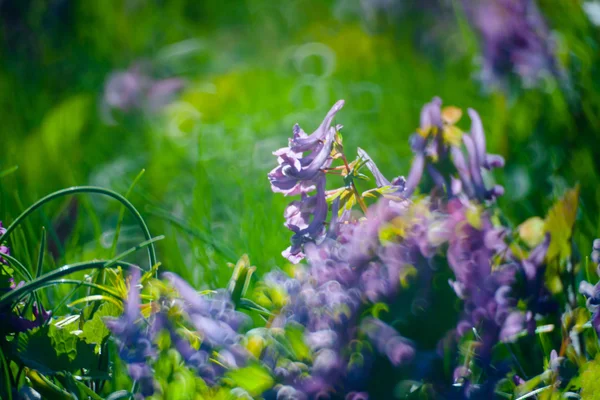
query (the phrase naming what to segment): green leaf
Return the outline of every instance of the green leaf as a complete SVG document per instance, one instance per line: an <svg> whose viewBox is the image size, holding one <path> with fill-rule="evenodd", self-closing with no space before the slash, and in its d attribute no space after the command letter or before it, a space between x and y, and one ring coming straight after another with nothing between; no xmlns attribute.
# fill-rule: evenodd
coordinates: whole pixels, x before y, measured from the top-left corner
<svg viewBox="0 0 600 400"><path fill-rule="evenodd" d="M266 368L257 363L235 370L227 371L226 378L231 381L233 387L239 387L244 389L253 397L258 396L271 387L274 383L273 379Z"/></svg>
<svg viewBox="0 0 600 400"><path fill-rule="evenodd" d="M69 361L73 361L77 356L77 343L79 339L76 333L80 333L79 328L79 316L70 316L72 317L67 317L49 326L48 335L51 341L53 347L59 357L64 354L68 357Z"/></svg>
<svg viewBox="0 0 600 400"><path fill-rule="evenodd" d="M570 241L576 216L578 206L579 190L579 185L573 189L569 190L561 200L554 204L547 215L545 223L545 231L551 234L550 244L546 256L549 261L557 257L560 261L566 259L571 256L571 246Z"/></svg>
<svg viewBox="0 0 600 400"><path fill-rule="evenodd" d="M17 339L12 342L14 356L19 358L24 365L36 370L45 375L51 375L61 372L75 372L85 368L90 375L106 375L107 371L99 369L99 361L94 351L94 346L86 343L80 338L81 333L78 329L79 320L72 316L67 319L61 320L59 327L48 325L33 330L26 334L19 335Z"/></svg>
<svg viewBox="0 0 600 400"><path fill-rule="evenodd" d="M295 325L289 325L285 330L285 336L289 343L292 349L295 354L295 358L302 361L310 360L310 350L308 346L304 341L304 334L302 326L293 324Z"/></svg>
<svg viewBox="0 0 600 400"><path fill-rule="evenodd" d="M0 289L9 289L11 284L10 280L13 276L14 270L10 267L1 263L0 264Z"/></svg>
<svg viewBox="0 0 600 400"><path fill-rule="evenodd" d="M2 391L5 391L6 397L8 400L12 400L12 393L10 377L11 371L8 363L5 358L3 350L0 347L0 368L2 372L0 375L0 388L4 388L0 390L0 398L2 398Z"/></svg>
<svg viewBox="0 0 600 400"><path fill-rule="evenodd" d="M581 388L581 395L583 399L600 399L600 356L597 356L596 359L587 363L583 367L584 369L580 376Z"/></svg>
<svg viewBox="0 0 600 400"><path fill-rule="evenodd" d="M110 333L103 321L103 317L115 317L120 315L121 311L118 307L111 303L106 302L102 304L95 313L93 317L84 323L83 328L82 338L86 343L95 345L94 353L99 354L101 344Z"/></svg>

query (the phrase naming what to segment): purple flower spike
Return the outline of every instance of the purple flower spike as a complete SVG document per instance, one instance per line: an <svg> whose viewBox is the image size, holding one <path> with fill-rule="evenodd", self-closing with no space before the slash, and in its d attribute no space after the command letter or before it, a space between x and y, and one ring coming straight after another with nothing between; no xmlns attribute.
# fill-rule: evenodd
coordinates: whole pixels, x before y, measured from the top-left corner
<svg viewBox="0 0 600 400"><path fill-rule="evenodd" d="M554 52L554 47L550 33L540 12L533 0L464 0L471 22L480 33L483 51L483 62L482 79L488 83L494 85L500 84L506 86L508 78L513 74L518 75L525 86L531 86L539 82L545 74L552 74L556 75L559 71Z"/></svg>
<svg viewBox="0 0 600 400"><path fill-rule="evenodd" d="M330 131L332 121L336 114L345 104L344 100L340 100L334 104L334 105L327 114L320 126L310 135L308 135L300 128L298 124L294 125L293 132L293 136L289 141L289 146L290 150L301 153L307 151L313 151Z"/></svg>
<svg viewBox="0 0 600 400"><path fill-rule="evenodd" d="M441 110L442 100L437 96L432 99L432 101L424 105L421 111L420 118L420 128L423 132L433 128L441 129L443 124Z"/></svg>
<svg viewBox="0 0 600 400"><path fill-rule="evenodd" d="M174 273L166 272L162 276L169 281L179 293L182 301L182 308L188 315L191 322L198 331L203 337L203 344L213 347L228 347L235 344L238 334L240 328L248 323L249 319L246 315L235 310L228 293L224 291L219 291L210 297L198 294L188 283Z"/></svg>
<svg viewBox="0 0 600 400"><path fill-rule="evenodd" d="M325 195L325 176L321 175L317 182L317 191L315 203L313 210L313 219L305 228L301 229L297 226L291 225L291 229L295 232L291 239L292 245L282 253L291 263L296 263L304 258L303 249L304 244L315 241L322 237L324 233L326 220L328 212L328 207Z"/></svg>
<svg viewBox="0 0 600 400"><path fill-rule="evenodd" d="M378 319L372 318L366 318L362 323L361 328L373 343L379 352L386 355L392 364L396 366L411 362L415 355L415 349L411 342L398 334L396 330Z"/></svg>
<svg viewBox="0 0 600 400"><path fill-rule="evenodd" d="M331 128L329 132L324 139L324 143L319 144L310 155L303 157L301 153L298 153L288 148L283 148L273 153L278 157L279 166L272 170L268 175L273 192L282 193L287 196L296 195L309 192L314 190L315 181L322 168L325 168L330 155L335 133L335 129Z"/></svg>
<svg viewBox="0 0 600 400"><path fill-rule="evenodd" d="M120 358L128 364L128 371L130 376L140 384L140 392L143 397L152 395L154 391L153 373L151 368L147 363L147 359L155 354L155 350L148 335L148 328L141 326L143 325L140 309L140 294L139 290L140 270L134 269L131 275L128 297L125 303L125 310L123 315L119 318L105 318L104 323L111 332L118 345Z"/></svg>
<svg viewBox="0 0 600 400"><path fill-rule="evenodd" d="M416 154L413 160L412 166L405 184L405 189L403 193L404 197L410 197L418 185L422 177L425 164L425 158L424 154Z"/></svg>
<svg viewBox="0 0 600 400"><path fill-rule="evenodd" d="M486 188L483 180L482 169L490 169L502 167L504 164L504 160L501 156L488 154L486 151L485 137L481 120L477 112L472 109L468 109L468 113L471 119L471 134L463 134L463 143L467 151L468 159L466 159L461 149L452 145L450 149L451 158L457 170L461 183L461 188L467 197L473 199L477 199L481 201L494 199L500 196L504 193L504 188L498 184L490 189Z"/></svg>

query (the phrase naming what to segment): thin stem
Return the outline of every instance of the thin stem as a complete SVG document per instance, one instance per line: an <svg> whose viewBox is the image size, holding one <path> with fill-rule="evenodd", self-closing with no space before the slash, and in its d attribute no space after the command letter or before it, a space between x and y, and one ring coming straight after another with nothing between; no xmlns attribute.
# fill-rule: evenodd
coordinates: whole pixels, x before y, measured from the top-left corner
<svg viewBox="0 0 600 400"><path fill-rule="evenodd" d="M357 201L362 210L366 215L367 212L367 207L359 193L353 181L353 180L350 179L350 186ZM351 172L351 169L347 160L346 156L342 152L342 160L343 160L348 176Z"/></svg>

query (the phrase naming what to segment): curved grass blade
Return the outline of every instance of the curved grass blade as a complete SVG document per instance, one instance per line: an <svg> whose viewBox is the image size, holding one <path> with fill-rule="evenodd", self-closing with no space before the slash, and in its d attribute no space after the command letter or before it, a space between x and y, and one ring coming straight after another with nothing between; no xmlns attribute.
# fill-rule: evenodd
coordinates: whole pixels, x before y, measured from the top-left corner
<svg viewBox="0 0 600 400"><path fill-rule="evenodd" d="M116 292L106 286L90 282L84 280L66 279L59 279L61 280L52 281L48 282L49 286L57 284L70 284L84 286L98 290L110 295L117 299L121 299L121 296Z"/></svg>
<svg viewBox="0 0 600 400"><path fill-rule="evenodd" d="M118 263L121 259L138 250L150 245L155 242L164 238L164 236L160 236L146 241L122 253L118 256L110 260L94 261L90 261L77 263L63 266L37 278L14 290L0 297L0 309L14 301L19 299L28 293L40 289L44 284L70 274L81 271L92 269L101 269L108 268ZM129 263L121 263L126 265ZM133 266L130 263L128 266Z"/></svg>
<svg viewBox="0 0 600 400"><path fill-rule="evenodd" d="M17 259L10 255L2 254L2 258L8 261L11 266L13 267L20 273L23 278L25 278L30 281L34 279L29 270Z"/></svg>
<svg viewBox="0 0 600 400"><path fill-rule="evenodd" d="M4 178L4 177L13 173L17 171L19 167L16 164L15 166L8 168L2 171L0 171L0 178Z"/></svg>
<svg viewBox="0 0 600 400"><path fill-rule="evenodd" d="M6 391L5 395L7 400L12 400L12 392L9 366L7 362L2 349L0 347L0 366L3 372L3 378L4 384L0 386L4 387L5 391ZM1 395L0 398L4 398Z"/></svg>
<svg viewBox="0 0 600 400"><path fill-rule="evenodd" d="M39 250L38 259L36 273L36 278L40 276L42 272L43 266L43 261L45 252L46 240L46 231L44 227L42 229L40 248Z"/></svg>
<svg viewBox="0 0 600 400"><path fill-rule="evenodd" d="M113 298L108 296L100 295L91 295L76 300L67 305L69 306L67 307L71 307L77 304L94 301L107 301L113 304L118 307L121 311L123 310L123 306L121 302L117 301Z"/></svg>
<svg viewBox="0 0 600 400"><path fill-rule="evenodd" d="M55 199L66 196L82 193L99 194L107 196L117 200L123 204L134 216L140 226L147 241L152 239L147 225L138 210L123 196L118 193L111 190L93 186L80 186L78 187L73 187L57 191L46 196L36 202L28 208L16 218L6 230L4 234L0 236L0 244L6 241L7 238L24 219L36 210L45 204ZM156 265L156 254L154 246L151 242L148 248L150 266Z"/></svg>

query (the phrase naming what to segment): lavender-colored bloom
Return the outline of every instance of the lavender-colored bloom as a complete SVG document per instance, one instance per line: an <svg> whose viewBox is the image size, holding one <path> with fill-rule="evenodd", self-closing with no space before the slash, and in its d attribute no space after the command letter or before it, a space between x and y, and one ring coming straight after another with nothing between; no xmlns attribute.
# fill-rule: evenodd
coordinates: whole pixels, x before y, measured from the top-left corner
<svg viewBox="0 0 600 400"><path fill-rule="evenodd" d="M1 246L0 244L0 254L10 255L10 250L6 245L2 244ZM0 236L4 235L5 231L6 233L6 228L4 228L1 221L0 222ZM0 263L5 264L7 264L6 260L4 259L0 256Z"/></svg>
<svg viewBox="0 0 600 400"><path fill-rule="evenodd" d="M486 150L485 137L482 124L478 113L472 109L468 109L468 113L471 119L471 129L470 134L463 134L463 142L467 151L468 157L468 162L459 148L454 146L450 149L452 160L456 168L460 178L462 191L470 198L474 198L481 201L486 200L493 199L503 194L504 190L501 186L497 185L488 190L484 184L482 173L482 169L502 168L505 162L501 156L488 154Z"/></svg>
<svg viewBox="0 0 600 400"><path fill-rule="evenodd" d="M110 75L107 80L104 91L104 102L110 108L118 109L125 112L141 105L141 99L144 92L150 83L149 78L140 72L139 68L135 67L127 71L119 71Z"/></svg>
<svg viewBox="0 0 600 400"><path fill-rule="evenodd" d="M229 295L226 291L218 291L210 297L200 295L185 281L175 274L170 272L166 272L162 276L173 285L180 294L182 303L181 304L183 309L188 315L190 321L202 336L203 342L210 347L223 347L227 348L233 345L237 342L238 331L249 322L249 317L242 313L235 310Z"/></svg>
<svg viewBox="0 0 600 400"><path fill-rule="evenodd" d="M277 393L276 396L276 400L304 400L308 397L303 393L297 390L291 386L281 386L278 388L276 388Z"/></svg>
<svg viewBox="0 0 600 400"><path fill-rule="evenodd" d="M379 352L386 355L392 364L396 366L410 362L414 357L416 352L414 346L411 341L399 335L397 331L380 320L373 318L366 318L361 325L361 329L371 341Z"/></svg>
<svg viewBox="0 0 600 400"><path fill-rule="evenodd" d="M154 112L168 104L172 97L185 86L185 82L178 78L154 79L145 72L142 66L138 64L125 71L117 71L108 76L104 89L102 109L106 122L115 123L111 113L114 110L119 110L126 113L136 110L145 109Z"/></svg>
<svg viewBox="0 0 600 400"><path fill-rule="evenodd" d="M174 95L184 88L185 82L179 78L168 78L154 81L148 89L146 101L148 109L151 111L156 111L167 105L172 99Z"/></svg>
<svg viewBox="0 0 600 400"><path fill-rule="evenodd" d="M483 50L483 65L482 78L490 84L504 84L510 74L518 75L526 86L534 85L546 74L556 74L558 70L550 33L540 12L533 0L464 0L467 12L473 25L480 33Z"/></svg>
<svg viewBox="0 0 600 400"><path fill-rule="evenodd" d="M0 319L5 322L0 329L0 331L6 334L22 333L42 326L50 319L51 313L41 308L34 304L33 309L34 320L30 320L26 318L16 315L13 311L8 309L4 310L0 310ZM23 284L25 282L21 282L17 287Z"/></svg>
<svg viewBox="0 0 600 400"><path fill-rule="evenodd" d="M293 136L289 141L289 146L278 150L272 153L277 156L278 166L269 173L268 177L273 191L288 196L301 194L303 199L291 203L286 210L285 215L286 221L285 225L294 232L291 246L283 251L282 255L293 263L297 263L304 258L303 249L305 243L316 241L323 236L328 211L328 207L325 196L325 176L323 170L329 167L332 160L330 156L337 129L331 126L334 116L344 106L344 101L340 100L332 107L319 127L309 136L296 124L293 130ZM317 193L313 196L306 195L316 189Z"/></svg>
<svg viewBox="0 0 600 400"><path fill-rule="evenodd" d="M134 269L131 273L128 297L125 303L125 310L123 314L120 318L105 318L104 323L111 332L118 345L120 358L127 364L128 372L132 379L138 382L140 386L140 392L143 397L149 396L154 393L153 371L147 362L148 358L155 355L155 350L148 334L148 328L143 326L144 323L140 312L140 294L139 290L140 270Z"/></svg>
<svg viewBox="0 0 600 400"><path fill-rule="evenodd" d="M316 182L317 186L317 192L314 198L314 206L312 209L312 220L307 226L306 224L308 217L291 213L290 218L287 223L294 234L291 239L292 244L281 254L286 258L293 263L297 263L304 258L303 248L306 243L314 242L323 237L325 232L325 223L328 212L328 207L325 192L325 177L321 174ZM304 207L310 207L310 203L313 202L312 198L305 198L304 203L299 206L300 210Z"/></svg>
<svg viewBox="0 0 600 400"><path fill-rule="evenodd" d="M579 292L587 298L586 305L588 309L592 314L591 322L592 326L600 336L600 282L595 285L593 285L586 281L581 281L579 288ZM594 246L597 245L595 241Z"/></svg>
<svg viewBox="0 0 600 400"><path fill-rule="evenodd" d="M298 124L294 125L293 132L293 137L289 141L289 149L295 152L300 152L313 151L319 148L319 144L324 141L325 137L331 132L331 124L336 114L344 105L344 100L340 100L333 105L333 106L327 114L320 126L310 135L308 135L300 128Z"/></svg>
<svg viewBox="0 0 600 400"><path fill-rule="evenodd" d="M331 128L329 132L324 138L323 143L319 143L313 152L309 155L303 157L302 154L294 151L289 148L283 148L278 150L273 153L278 159L279 166L271 171L268 176L271 183L272 191L282 193L287 196L310 192L314 189L318 176L322 175L321 170L327 166L335 133L335 129Z"/></svg>

